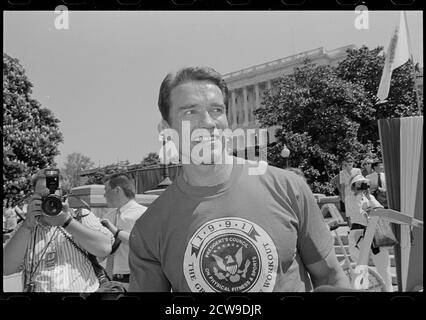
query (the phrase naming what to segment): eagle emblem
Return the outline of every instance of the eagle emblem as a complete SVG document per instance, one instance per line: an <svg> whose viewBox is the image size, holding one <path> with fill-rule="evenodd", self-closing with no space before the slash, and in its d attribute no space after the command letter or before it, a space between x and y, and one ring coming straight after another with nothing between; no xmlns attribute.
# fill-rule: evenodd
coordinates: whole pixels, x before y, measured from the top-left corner
<svg viewBox="0 0 426 320"><path fill-rule="evenodd" d="M246 260L245 264L243 269L240 268L242 264L243 256L243 247L240 247L234 255L228 254L223 258L217 255L213 254L212 255L214 258L216 263L219 268L213 267L213 271L216 277L221 280L225 280L230 281L233 283L240 281L241 278L246 278L246 274L249 266L250 266L250 261Z"/></svg>

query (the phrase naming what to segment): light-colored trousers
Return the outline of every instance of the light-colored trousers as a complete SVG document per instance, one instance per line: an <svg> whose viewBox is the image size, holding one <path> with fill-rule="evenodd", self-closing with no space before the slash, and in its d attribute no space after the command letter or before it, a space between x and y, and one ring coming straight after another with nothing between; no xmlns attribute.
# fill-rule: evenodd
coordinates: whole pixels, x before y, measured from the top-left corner
<svg viewBox="0 0 426 320"><path fill-rule="evenodd" d="M378 272L384 281L386 286L386 292L393 292L391 269L390 262L389 249L386 247L380 247L380 252L372 255L370 248L370 253L372 256L374 264ZM363 230L361 229L349 230L348 240L349 244L349 252L353 261L356 262L358 261L359 253L364 237L357 243L358 239L363 236Z"/></svg>

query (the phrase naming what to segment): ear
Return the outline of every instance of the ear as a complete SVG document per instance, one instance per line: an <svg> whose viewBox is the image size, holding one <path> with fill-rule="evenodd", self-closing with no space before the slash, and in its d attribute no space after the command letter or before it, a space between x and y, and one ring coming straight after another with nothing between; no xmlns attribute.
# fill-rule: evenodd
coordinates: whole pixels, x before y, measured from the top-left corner
<svg viewBox="0 0 426 320"><path fill-rule="evenodd" d="M124 194L123 190L120 186L116 186L116 188L114 188L115 192L118 194L122 193L123 194Z"/></svg>
<svg viewBox="0 0 426 320"><path fill-rule="evenodd" d="M166 120L162 119L161 120L158 124L157 127L158 132L160 133L164 130L170 128L170 126L168 122Z"/></svg>

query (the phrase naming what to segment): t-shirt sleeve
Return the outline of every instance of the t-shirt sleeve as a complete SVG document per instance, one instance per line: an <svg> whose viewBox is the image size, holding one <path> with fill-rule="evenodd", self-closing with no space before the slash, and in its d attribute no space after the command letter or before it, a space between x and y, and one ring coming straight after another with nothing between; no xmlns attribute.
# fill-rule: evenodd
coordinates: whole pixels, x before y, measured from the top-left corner
<svg viewBox="0 0 426 320"><path fill-rule="evenodd" d="M145 219L149 213L149 208L136 223L130 234L129 243L129 261L130 273L129 292L170 292L171 287L170 283L164 274L162 270L161 264L158 251L158 244L156 247L155 244L159 233L154 233L155 228L150 227L149 222L150 219Z"/></svg>
<svg viewBox="0 0 426 320"><path fill-rule="evenodd" d="M325 222L322 214L312 192L306 182L298 176L294 175L294 181L296 201L297 208L294 208L298 216L299 220L298 238L297 243L298 251L305 265L312 264L321 260L325 259L333 248L333 239L328 227Z"/></svg>

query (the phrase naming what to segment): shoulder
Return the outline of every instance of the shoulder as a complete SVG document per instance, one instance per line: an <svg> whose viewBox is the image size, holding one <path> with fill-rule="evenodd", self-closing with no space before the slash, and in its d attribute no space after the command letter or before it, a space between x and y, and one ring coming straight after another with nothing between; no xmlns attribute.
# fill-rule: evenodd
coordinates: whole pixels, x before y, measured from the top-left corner
<svg viewBox="0 0 426 320"><path fill-rule="evenodd" d="M148 208L136 202L136 200L132 200L132 202L128 209L125 213L128 216L133 216L137 218L143 214L147 209Z"/></svg>
<svg viewBox="0 0 426 320"><path fill-rule="evenodd" d="M368 179L370 179L374 177L375 173L370 173L372 174L369 174L365 177Z"/></svg>
<svg viewBox="0 0 426 320"><path fill-rule="evenodd" d="M352 168L351 172L351 176L358 175L358 174L362 174L362 172L360 168Z"/></svg>
<svg viewBox="0 0 426 320"><path fill-rule="evenodd" d="M142 213L137 222L136 220L135 228L140 227L144 227L150 228L150 226L155 227L165 219L167 219L168 215L172 212L173 208L173 204L177 202L182 196L179 190L176 186L175 182L174 182L163 192L147 207L140 205Z"/></svg>
<svg viewBox="0 0 426 320"><path fill-rule="evenodd" d="M274 166L268 165L265 177L266 178L277 180L282 183L288 184L291 185L300 185L305 184L305 180L299 175L292 171L280 168Z"/></svg>
<svg viewBox="0 0 426 320"><path fill-rule="evenodd" d="M82 208L75 210L74 215L74 217L78 220L79 220L84 224L88 224L95 223L99 222L99 218L91 211L87 209L83 208Z"/></svg>
<svg viewBox="0 0 426 320"><path fill-rule="evenodd" d="M302 177L295 173L291 171L273 166L272 165L268 165L264 173L260 175L255 176L259 183L264 186L269 190L277 193L284 197L297 198L302 194L300 193L305 193L309 188L306 182Z"/></svg>

